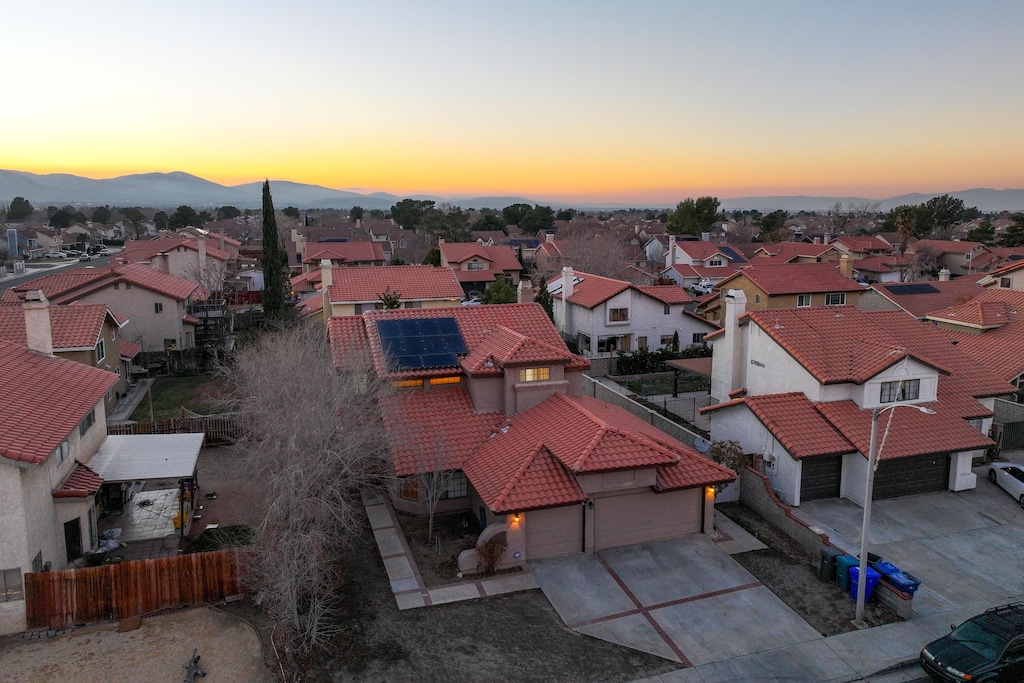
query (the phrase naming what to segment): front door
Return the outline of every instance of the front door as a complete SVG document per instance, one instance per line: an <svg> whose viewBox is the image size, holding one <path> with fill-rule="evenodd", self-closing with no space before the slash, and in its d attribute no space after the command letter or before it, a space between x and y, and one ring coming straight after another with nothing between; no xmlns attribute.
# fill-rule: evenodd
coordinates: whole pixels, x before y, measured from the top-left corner
<svg viewBox="0 0 1024 683"><path fill-rule="evenodd" d="M71 562L82 557L82 536L81 532L80 519L76 519L69 521L64 524L64 529L67 557L68 561Z"/></svg>

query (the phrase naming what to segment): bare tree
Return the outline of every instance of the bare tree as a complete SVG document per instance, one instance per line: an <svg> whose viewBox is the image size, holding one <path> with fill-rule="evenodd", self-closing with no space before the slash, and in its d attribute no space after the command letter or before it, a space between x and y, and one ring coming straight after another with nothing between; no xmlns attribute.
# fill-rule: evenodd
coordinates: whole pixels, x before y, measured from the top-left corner
<svg viewBox="0 0 1024 683"><path fill-rule="evenodd" d="M388 479L379 402L387 386L375 378L367 358L356 355L334 362L322 326L304 326L268 333L237 355L233 364L223 370L237 399L244 437L239 446L248 452L249 477L259 485L259 500L252 503L261 513L247 577L258 603L291 636L289 653L305 654L324 646L339 630L333 618L338 572L336 557L361 533L364 517L358 491L370 489L386 495Z"/></svg>
<svg viewBox="0 0 1024 683"><path fill-rule="evenodd" d="M595 229L593 225L586 225L588 229L565 231L560 235L566 242L563 252L565 265L571 265L575 270L611 278L620 279L625 266L629 245L617 232L600 227Z"/></svg>
<svg viewBox="0 0 1024 683"><path fill-rule="evenodd" d="M418 492L422 497L427 507L428 517L428 543L433 542L433 534L435 513L439 502L446 496L454 477L454 470L448 469L447 454L441 435L434 434L431 440L431 445L421 450L418 465L420 473L414 476Z"/></svg>

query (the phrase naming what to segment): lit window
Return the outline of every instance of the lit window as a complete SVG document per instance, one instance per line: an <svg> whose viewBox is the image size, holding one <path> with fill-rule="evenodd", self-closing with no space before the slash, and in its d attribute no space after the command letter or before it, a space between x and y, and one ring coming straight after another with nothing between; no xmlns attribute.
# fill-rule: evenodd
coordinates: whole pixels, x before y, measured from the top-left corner
<svg viewBox="0 0 1024 683"><path fill-rule="evenodd" d="M418 387L422 386L422 380L418 379L411 380L401 380L392 382L392 386L397 388L410 387Z"/></svg>
<svg viewBox="0 0 1024 683"><path fill-rule="evenodd" d="M889 403L901 401L917 400L920 396L920 379L914 379L912 380L902 380L882 383L881 387L880 398L880 403Z"/></svg>
<svg viewBox="0 0 1024 683"><path fill-rule="evenodd" d="M832 306L845 305L846 301L846 293L831 293L825 295L825 306Z"/></svg>
<svg viewBox="0 0 1024 683"><path fill-rule="evenodd" d="M458 384L462 381L460 376L449 376L447 377L440 377L430 378L429 383L431 385L441 385Z"/></svg>
<svg viewBox="0 0 1024 683"><path fill-rule="evenodd" d="M798 307L807 307L811 306L811 294L802 294L798 295L797 304Z"/></svg>
<svg viewBox="0 0 1024 683"><path fill-rule="evenodd" d="M402 499L413 501L417 501L419 499L417 482L414 480L407 480L402 480L401 485L400 495Z"/></svg>
<svg viewBox="0 0 1024 683"><path fill-rule="evenodd" d="M537 368L522 368L518 370L519 381L522 382L545 381L550 379L550 368L546 367L539 367Z"/></svg>
<svg viewBox="0 0 1024 683"><path fill-rule="evenodd" d="M613 308L609 310L609 322L629 322L629 308Z"/></svg>

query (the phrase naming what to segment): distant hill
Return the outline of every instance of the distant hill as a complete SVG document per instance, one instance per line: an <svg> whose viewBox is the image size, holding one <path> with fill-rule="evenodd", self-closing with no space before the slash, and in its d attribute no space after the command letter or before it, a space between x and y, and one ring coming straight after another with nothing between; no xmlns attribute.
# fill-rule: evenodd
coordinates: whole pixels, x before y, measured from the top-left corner
<svg viewBox="0 0 1024 683"><path fill-rule="evenodd" d="M0 170L0 202L9 202L15 197L25 197L36 207L74 205L144 206L171 209L184 204L199 209L230 205L243 209L259 209L262 203L262 182L224 186L184 172L134 174L100 181L68 174L36 174L11 170ZM275 207L294 206L301 209L348 209L356 205L369 209L388 209L404 197L384 192L360 193L282 180L270 181ZM880 201L856 197L766 196L721 199L722 210L755 209L762 212L782 209L788 212L830 210L838 201L844 205ZM549 204L554 208L572 207L590 210L610 210L648 207L617 202L576 204L541 202L518 196L450 197L416 195L409 198L448 202L464 208L485 208L500 209L515 203ZM1024 189L999 190L978 188L948 193L985 212L1024 211ZM879 209L885 211L903 204L918 204L940 194L909 194L881 200ZM651 206L657 210L667 206Z"/></svg>

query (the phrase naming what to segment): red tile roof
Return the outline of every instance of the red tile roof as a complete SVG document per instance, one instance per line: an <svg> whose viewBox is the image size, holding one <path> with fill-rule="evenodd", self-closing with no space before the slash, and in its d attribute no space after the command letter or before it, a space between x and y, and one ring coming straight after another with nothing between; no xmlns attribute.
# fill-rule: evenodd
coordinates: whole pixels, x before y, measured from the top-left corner
<svg viewBox="0 0 1024 683"><path fill-rule="evenodd" d="M54 351L84 350L94 348L101 337L104 323L108 322L115 327L120 326L105 304L75 304L68 306L50 306L49 312L52 340ZM24 312L20 306L2 306L0 310L0 339L26 344L25 320Z"/></svg>
<svg viewBox="0 0 1024 683"><path fill-rule="evenodd" d="M756 260L718 285L723 288L726 282L744 276L770 296L808 293L859 292L863 288L855 281L842 275L835 262L813 263L761 263Z"/></svg>
<svg viewBox="0 0 1024 683"><path fill-rule="evenodd" d="M142 345L127 341L123 339L118 340L120 358L124 360L132 360L142 351Z"/></svg>
<svg viewBox="0 0 1024 683"><path fill-rule="evenodd" d="M112 286L116 283L125 282L183 301L189 299L197 300L207 298L208 292L196 282L160 271L144 263L132 263L106 268L79 268L35 279L30 283L9 289L2 295L5 302L18 302L23 300L25 291L39 289L52 303L61 304L69 303L80 297Z"/></svg>
<svg viewBox="0 0 1024 683"><path fill-rule="evenodd" d="M678 285L660 285L656 286L643 286L637 287L638 290L657 300L669 305L682 304L689 304L694 302L693 298L688 294Z"/></svg>
<svg viewBox="0 0 1024 683"><path fill-rule="evenodd" d="M568 298L569 302L586 308L592 309L616 295L632 287L629 282L593 275L575 270L574 277L573 294ZM560 275L554 278L551 284L562 282L564 276ZM561 299L563 295L563 290L553 295L557 299Z"/></svg>
<svg viewBox="0 0 1024 683"><path fill-rule="evenodd" d="M322 243L306 243L303 263L312 264L318 263L323 259L335 261L345 261L354 263L369 262L383 262L386 257L380 242L324 242Z"/></svg>
<svg viewBox="0 0 1024 683"><path fill-rule="evenodd" d="M923 318L929 313L964 303L987 290L975 281L958 278L954 280L911 283L897 283L875 284L872 288L907 312L917 318ZM937 291L912 293L899 293L901 285L905 286L909 284L927 285Z"/></svg>
<svg viewBox="0 0 1024 683"><path fill-rule="evenodd" d="M572 362L572 355L565 346L560 347L522 334L504 326L499 326L478 343L463 360L461 366L469 374L502 374L502 368L515 365L558 363L568 364Z"/></svg>
<svg viewBox="0 0 1024 683"><path fill-rule="evenodd" d="M115 374L66 359L41 355L30 351L22 344L0 341L0 377L4 377L4 391L0 393L0 456L13 460L35 464L42 463L101 400L118 379Z"/></svg>
<svg viewBox="0 0 1024 683"><path fill-rule="evenodd" d="M464 292L450 269L424 265L402 266L357 266L332 269L332 284L329 288L329 298L332 303L360 303L377 302L381 294L388 290L399 294L401 301L459 300L464 296Z"/></svg>
<svg viewBox="0 0 1024 683"><path fill-rule="evenodd" d="M717 282L731 276L740 271L748 265L748 262L740 262L722 267L715 267L693 266L682 264L676 264L662 271L663 273L671 270L678 274L682 279L705 279Z"/></svg>
<svg viewBox="0 0 1024 683"><path fill-rule="evenodd" d="M771 262L789 262L798 258L820 258L832 251L837 257L839 253L832 245L799 242L780 242L763 244L755 252L756 258L766 258Z"/></svg>
<svg viewBox="0 0 1024 683"><path fill-rule="evenodd" d="M471 460L466 466L466 473L477 492L490 509L499 514L582 502L587 499L576 479L554 455L545 446L538 444L523 457L511 457L497 458L492 462Z"/></svg>
<svg viewBox="0 0 1024 683"><path fill-rule="evenodd" d="M443 262L454 268L460 264L474 257L489 261L492 265L491 270L499 272L520 272L522 268L515 251L510 246L504 245L484 246L475 242L467 243L452 243L446 242L439 247ZM480 274L480 271L466 271L472 273Z"/></svg>
<svg viewBox="0 0 1024 683"><path fill-rule="evenodd" d="M984 367L989 369L1004 380L1011 381L1024 373L1024 319L1021 315L1024 310L1024 292L1004 289L988 289L969 304L977 305L977 301L992 303L1000 303L1004 304L1005 321L1000 327L986 330L980 334L969 332L950 332L950 337L957 345L957 350L973 359ZM929 315L928 320L961 320L955 309L950 309Z"/></svg>
<svg viewBox="0 0 1024 683"><path fill-rule="evenodd" d="M334 316L328 319L327 328L329 342L331 346L332 356L334 366L340 368L353 361L360 363L369 361L371 356L363 318L359 316ZM323 300L323 296L317 296L312 298Z"/></svg>
<svg viewBox="0 0 1024 683"><path fill-rule="evenodd" d="M52 491L52 496L56 498L75 497L83 498L95 494L100 488L104 482L102 478L86 465L76 461L75 467L62 485Z"/></svg>
<svg viewBox="0 0 1024 683"><path fill-rule="evenodd" d="M908 253L917 253L924 249L930 250L937 255L942 255L947 253L963 255L979 249L985 250L986 248L980 242L971 242L951 240L941 240L923 239L918 240L908 247Z"/></svg>
<svg viewBox="0 0 1024 683"><path fill-rule="evenodd" d="M899 267L899 259L898 255L875 255L856 260L853 264L854 270L862 274L866 273L879 274L891 273Z"/></svg>
<svg viewBox="0 0 1024 683"><path fill-rule="evenodd" d="M199 248L198 238L172 237L161 237L148 240L130 240L126 242L123 250L117 254L117 258L127 263L133 263L152 260L159 253L182 247L198 252ZM217 242L213 238L207 239L206 246L207 257L223 261L230 259L230 254L214 246Z"/></svg>
<svg viewBox="0 0 1024 683"><path fill-rule="evenodd" d="M530 303L413 309L380 310L370 311L363 315L364 329L371 350L378 375L389 379L449 375L459 368L447 368L413 371L390 370L386 363L376 324L378 320L451 317L455 319L467 348L467 358L473 357L472 371L483 371L478 364L484 353L479 347L486 344L485 352L497 351L499 357L505 358L512 346L502 344L499 338L487 339L502 327L531 340L530 344L521 345L515 349L524 353L518 358L530 358L538 361L546 355L545 362L564 363L566 371L578 371L588 369L591 365L586 359L570 354L558 331L539 304ZM344 351L334 348L336 356Z"/></svg>
<svg viewBox="0 0 1024 683"><path fill-rule="evenodd" d="M873 236L848 237L844 237L835 238L834 242L845 246L849 251L856 252L882 252L887 253L893 249L888 243L883 240Z"/></svg>
<svg viewBox="0 0 1024 683"><path fill-rule="evenodd" d="M990 272L989 275L996 277L998 277L1024 268L1024 259L1012 261L1002 266L997 269Z"/></svg>
<svg viewBox="0 0 1024 683"><path fill-rule="evenodd" d="M717 245L703 240L681 240L677 239L674 244L683 252L693 260L701 261L705 261L717 255L726 261L732 261L729 255Z"/></svg>
<svg viewBox="0 0 1024 683"><path fill-rule="evenodd" d="M744 401L754 415L768 428L792 457L799 459L812 456L842 454L856 451L851 443L829 423L802 392L745 397Z"/></svg>

